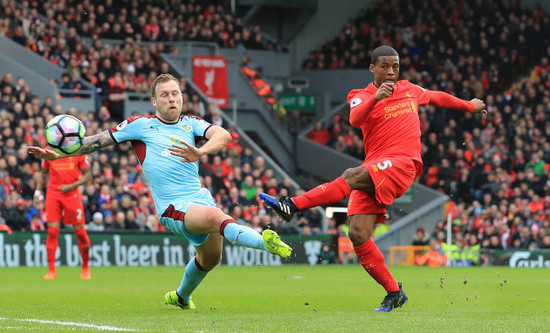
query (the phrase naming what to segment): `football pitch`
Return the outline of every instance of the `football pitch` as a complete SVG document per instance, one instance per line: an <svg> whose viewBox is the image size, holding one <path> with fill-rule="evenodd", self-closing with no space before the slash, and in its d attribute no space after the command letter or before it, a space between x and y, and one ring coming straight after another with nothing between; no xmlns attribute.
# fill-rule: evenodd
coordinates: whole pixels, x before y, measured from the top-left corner
<svg viewBox="0 0 550 333"><path fill-rule="evenodd" d="M92 268L92 280L80 280L80 268L59 267L57 280L42 280L47 268L0 268L0 331L24 332L29 331L54 332L72 331L201 332L550 332L550 269L513 269L505 267L467 268L391 267L392 271L398 280L402 281L409 298L408 304L389 313L376 313L371 310L378 306L385 293L358 265L336 266L306 266L288 265L277 267L218 267L212 271L193 294L197 310L184 310L164 304L163 294L178 287L183 268L166 267L144 268L110 267Z"/></svg>

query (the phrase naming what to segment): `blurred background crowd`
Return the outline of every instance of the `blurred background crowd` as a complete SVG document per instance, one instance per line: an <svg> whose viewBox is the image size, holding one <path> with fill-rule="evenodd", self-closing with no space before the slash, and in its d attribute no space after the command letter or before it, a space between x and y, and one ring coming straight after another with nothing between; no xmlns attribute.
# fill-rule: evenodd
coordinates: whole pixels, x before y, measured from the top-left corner
<svg viewBox="0 0 550 333"><path fill-rule="evenodd" d="M381 44L390 44L400 53L401 77L429 89L445 91L464 99L482 98L490 114L486 117L428 107L418 108L421 122L424 172L418 181L451 196L447 211L452 214L455 243L462 247L478 244L487 249L550 249L550 63L550 15L538 7L530 11L519 1L422 1L404 0L396 2L379 1L363 10L340 31L339 35L315 48L303 63L303 69L368 68L370 50ZM281 51L281 45L262 39L261 27L243 27L242 19L229 14L221 4L204 1L83 1L61 0L48 7L39 1L22 1L23 9L17 8L15 1L1 0L0 33L67 70L61 82L55 82L60 87L77 90L85 88L81 80L92 82L99 95L96 112L86 114L78 110L61 110L54 102L55 95L43 101L34 97L23 79L7 74L2 78L0 90L0 197L4 222L14 231L44 229L43 202L33 197L36 178L40 176L40 161L27 154L26 145L45 145L43 126L54 115L67 112L79 117L91 135L114 126L122 119L118 97L126 92L146 92L155 76L171 69L158 58L161 52L178 52L165 43L172 41L196 41L215 42L221 47ZM230 127L234 142L218 154L200 160L201 179L214 195L218 205L239 222L249 224L260 230L271 224L281 233L319 233L321 218L316 210L308 210L290 224L282 224L255 200L258 192L281 195L296 195L288 179L278 181L261 156L239 142L239 134ZM90 230L109 229L161 230L148 188L140 172L140 167L129 145L122 144L92 155L93 181L83 188L86 217ZM361 159L365 157L361 133L348 124L349 109L336 114L327 122L318 122L308 135L310 139ZM187 83L183 75L180 79L184 95L184 112L200 116L213 123L227 127L216 106L205 104ZM427 245L431 237L441 243L444 223L440 221L420 238ZM343 233L333 219L329 219L329 233ZM49 19L42 22L38 13Z"/></svg>
<svg viewBox="0 0 550 333"><path fill-rule="evenodd" d="M476 237L483 247L495 249L550 249L550 35L544 32L550 30L550 15L538 7L533 11L526 9L520 1L500 1L489 3L480 1L462 2L423 1L420 9L414 7L415 1L399 1L397 6L389 2L381 2L363 11L343 28L337 37L318 46L303 63L303 69L367 68L370 62L368 51L381 44L390 44L399 52L401 77L428 89L445 91L463 99L482 98L490 114L486 117L429 107L418 108L421 122L424 172L418 181L450 195L452 200L449 207L457 237L455 241L463 246ZM365 158L361 131L350 126L348 121L349 109L336 115L326 123L318 122L308 136L312 140L358 158ZM439 222L432 236L444 243ZM428 244L430 234L426 234L424 244Z"/></svg>

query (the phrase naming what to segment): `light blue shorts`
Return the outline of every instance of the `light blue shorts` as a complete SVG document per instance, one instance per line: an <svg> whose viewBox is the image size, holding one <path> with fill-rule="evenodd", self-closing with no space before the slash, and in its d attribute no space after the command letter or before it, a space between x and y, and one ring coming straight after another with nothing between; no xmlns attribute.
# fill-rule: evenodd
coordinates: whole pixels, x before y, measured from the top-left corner
<svg viewBox="0 0 550 333"><path fill-rule="evenodd" d="M197 204L207 206L216 206L213 198L209 191L205 188L202 188L197 195L191 198L184 198L171 202L169 207L162 213L159 219L160 224L173 232L174 234L185 237L193 246L200 246L205 242L209 234L194 234L192 235L187 232L184 225L184 216L187 211L192 205Z"/></svg>

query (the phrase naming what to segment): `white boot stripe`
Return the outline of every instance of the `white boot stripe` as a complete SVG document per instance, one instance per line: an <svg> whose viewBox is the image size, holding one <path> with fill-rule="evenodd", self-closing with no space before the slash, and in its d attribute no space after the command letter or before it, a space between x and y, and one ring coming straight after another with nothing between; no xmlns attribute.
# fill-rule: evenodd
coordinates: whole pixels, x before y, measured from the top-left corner
<svg viewBox="0 0 550 333"><path fill-rule="evenodd" d="M291 213L288 211L290 210L288 206L289 205L284 205L283 203L279 202L279 206L282 211L287 214Z"/></svg>

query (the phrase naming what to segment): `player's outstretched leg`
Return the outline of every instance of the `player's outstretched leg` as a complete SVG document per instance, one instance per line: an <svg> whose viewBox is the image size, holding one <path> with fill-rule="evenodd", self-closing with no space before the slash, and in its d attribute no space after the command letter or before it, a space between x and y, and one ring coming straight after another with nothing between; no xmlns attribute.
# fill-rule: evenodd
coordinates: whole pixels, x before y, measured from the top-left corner
<svg viewBox="0 0 550 333"><path fill-rule="evenodd" d="M49 268L48 272L44 277L44 279L54 279L57 277L55 263L55 256L58 245L58 236L60 231L59 228L48 227L48 233L46 241L46 245L47 259Z"/></svg>
<svg viewBox="0 0 550 333"><path fill-rule="evenodd" d="M237 224L233 219L229 219L222 222L220 228L220 234L225 238L234 244L268 251L284 258L288 258L293 250L290 247L279 239L277 233L271 230L265 230L263 234L261 235L253 229L249 227Z"/></svg>
<svg viewBox="0 0 550 333"><path fill-rule="evenodd" d="M351 189L346 180L341 176L330 182L325 183L314 188L300 196L290 198L282 197L276 197L270 196L264 193L260 193L259 197L266 205L268 207L275 211L281 218L287 222L289 222L297 211L318 206L322 206L339 202L349 196L351 192ZM362 166L357 168L362 170Z"/></svg>
<svg viewBox="0 0 550 333"><path fill-rule="evenodd" d="M183 309L188 309L192 310L196 308L190 296L188 303L185 303L182 298L178 295L176 291L171 291L165 294L165 304L169 304L177 306Z"/></svg>
<svg viewBox="0 0 550 333"><path fill-rule="evenodd" d="M401 282L398 282L399 290L394 292L388 292L384 298L379 308L374 309L374 311L379 312L390 312L395 308L400 307L407 303L408 298L406 294L403 290Z"/></svg>
<svg viewBox="0 0 550 333"><path fill-rule="evenodd" d="M295 213L299 211L299 210L294 204L290 198L286 197L271 196L261 192L258 196L267 207L271 209L281 218L286 222L290 222L292 219Z"/></svg>

